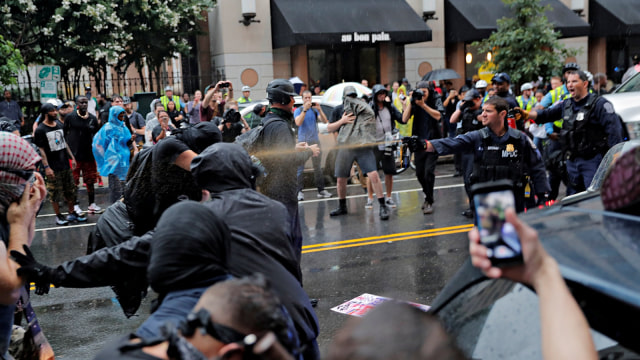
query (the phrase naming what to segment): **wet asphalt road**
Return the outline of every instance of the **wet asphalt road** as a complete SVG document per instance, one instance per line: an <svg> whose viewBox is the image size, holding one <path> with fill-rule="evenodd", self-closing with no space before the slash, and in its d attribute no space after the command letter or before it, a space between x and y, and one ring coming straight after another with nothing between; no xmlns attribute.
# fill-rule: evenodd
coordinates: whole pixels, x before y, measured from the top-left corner
<svg viewBox="0 0 640 360"><path fill-rule="evenodd" d="M364 293L379 295L428 305L468 256L466 232L472 221L459 215L468 205L460 177L453 177L453 164L439 164L436 169L435 212L431 215L423 215L421 211L423 196L413 171L409 170L395 178L393 198L398 207L392 210L389 221L379 221L377 202L372 209L365 209L366 197L359 185L349 185L348 194L349 215L332 218L328 214L338 203L335 198L317 199L315 189L305 189L305 199L300 205L304 242L302 264L305 288L311 298L319 298L319 303L316 309L321 328L319 340L321 351L325 353L330 340L349 316L333 312L331 308ZM155 297L152 292L144 301L136 317L126 319L111 290L105 287L85 289L53 288L47 296L32 295L32 301L43 329L53 347L58 359L91 359L109 339L133 331L147 317L150 301ZM55 265L85 254L88 235L100 215L88 215L88 223L57 227L50 205L46 204L38 218L36 234L32 247L35 257L45 264ZM108 206L107 188L97 189L96 202L103 207ZM82 208L86 208L86 194L82 189L79 196ZM329 191L335 194L335 187L327 187Z"/></svg>

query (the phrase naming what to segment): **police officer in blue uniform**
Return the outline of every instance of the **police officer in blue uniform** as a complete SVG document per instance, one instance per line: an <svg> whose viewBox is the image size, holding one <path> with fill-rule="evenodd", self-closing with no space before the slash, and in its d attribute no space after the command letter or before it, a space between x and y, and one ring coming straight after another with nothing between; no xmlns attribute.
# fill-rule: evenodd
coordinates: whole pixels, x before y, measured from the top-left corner
<svg viewBox="0 0 640 360"><path fill-rule="evenodd" d="M485 127L456 137L426 141L415 140L412 145L415 149L423 148L429 152L436 152L440 155L470 151L474 153L474 160L473 171L470 179L472 184L489 181L508 179L513 181L516 201L516 211L520 212L524 210L525 204L525 189L527 185L526 177L531 176L534 192L540 202L545 201L546 195L550 190L541 156L534 144L527 135L520 131L506 126L505 121L509 106L506 100L499 97L492 97L483 104L482 123Z"/></svg>
<svg viewBox="0 0 640 360"><path fill-rule="evenodd" d="M537 123L547 123L559 119L563 120L560 136L561 145L565 152L567 172L571 186L567 191L567 195L583 191L589 186L604 155L611 146L623 141L622 125L611 103L607 100L594 94L589 93L589 82L586 73L582 71L569 71L567 79L567 89L572 96L547 109L531 111L530 113L521 110L524 116L533 120Z"/></svg>

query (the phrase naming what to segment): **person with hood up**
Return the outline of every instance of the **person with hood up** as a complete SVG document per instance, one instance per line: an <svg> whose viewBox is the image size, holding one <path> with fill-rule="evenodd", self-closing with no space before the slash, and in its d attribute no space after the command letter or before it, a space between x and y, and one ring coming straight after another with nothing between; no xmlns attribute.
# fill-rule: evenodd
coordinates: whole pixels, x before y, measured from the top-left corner
<svg viewBox="0 0 640 360"><path fill-rule="evenodd" d="M204 203L213 213L225 220L231 235L230 250L228 258L228 273L238 277L260 272L268 279L293 320L301 346L305 346L304 359L319 358L316 341L318 333L318 322L310 300L301 285L301 274L298 259L297 249L290 241L292 236L287 209L283 204L253 190L256 171L252 165L249 155L239 144L218 143L209 147L192 161L191 171L199 187L210 194L211 200ZM162 279L162 273L157 275L150 266L149 277L153 286L153 279ZM155 246L153 250L155 256Z"/></svg>
<svg viewBox="0 0 640 360"><path fill-rule="evenodd" d="M65 262L55 268L38 263L32 255L17 259L28 274L29 281L35 282L36 286L35 292L39 295L48 293L51 283L57 287L83 288L111 286L125 315L129 318L135 314L147 292L148 285L147 274L150 246L157 221L166 209L182 199L202 200L202 193L189 170L191 160L211 144L221 141L221 135L214 123L200 123L193 127L177 130L175 134L151 148L146 149L137 154L131 165L123 201L118 201L113 204L101 215L89 237L88 255Z"/></svg>
<svg viewBox="0 0 640 360"><path fill-rule="evenodd" d="M124 183L130 162L130 153L128 143L133 140L131 133L124 123L126 112L121 106L112 106L109 111L108 123L99 130L94 137L92 147L98 170L101 175L108 175L110 198L112 204L122 197L124 189Z"/></svg>

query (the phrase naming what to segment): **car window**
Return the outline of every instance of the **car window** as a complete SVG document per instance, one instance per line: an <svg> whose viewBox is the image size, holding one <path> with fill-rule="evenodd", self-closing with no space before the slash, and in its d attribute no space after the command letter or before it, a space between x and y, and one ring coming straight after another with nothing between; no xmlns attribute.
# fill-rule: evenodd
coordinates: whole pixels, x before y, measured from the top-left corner
<svg viewBox="0 0 640 360"><path fill-rule="evenodd" d="M625 83L620 86L615 92L618 93L631 92L640 91L640 72L638 73L637 73L632 77Z"/></svg>

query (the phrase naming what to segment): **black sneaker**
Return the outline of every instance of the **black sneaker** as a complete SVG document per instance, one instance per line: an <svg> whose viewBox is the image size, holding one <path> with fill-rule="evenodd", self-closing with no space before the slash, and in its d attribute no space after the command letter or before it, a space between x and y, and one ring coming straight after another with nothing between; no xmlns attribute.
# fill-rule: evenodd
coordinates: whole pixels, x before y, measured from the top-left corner
<svg viewBox="0 0 640 360"><path fill-rule="evenodd" d="M348 213L346 207L338 207L330 212L330 216L336 216L345 215Z"/></svg>
<svg viewBox="0 0 640 360"><path fill-rule="evenodd" d="M63 226L68 225L69 222L68 222L62 214L57 214L56 217L56 224L59 225Z"/></svg>
<svg viewBox="0 0 640 360"><path fill-rule="evenodd" d="M474 213L473 210L469 209L466 210L461 213L461 214L466 217L468 218L472 218L474 217Z"/></svg>
<svg viewBox="0 0 640 360"><path fill-rule="evenodd" d="M379 215L381 220L388 220L389 218L389 209L386 205L382 205L380 206Z"/></svg>

